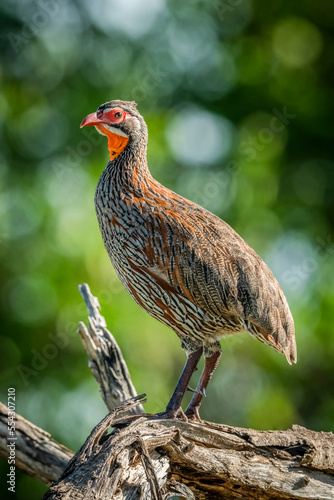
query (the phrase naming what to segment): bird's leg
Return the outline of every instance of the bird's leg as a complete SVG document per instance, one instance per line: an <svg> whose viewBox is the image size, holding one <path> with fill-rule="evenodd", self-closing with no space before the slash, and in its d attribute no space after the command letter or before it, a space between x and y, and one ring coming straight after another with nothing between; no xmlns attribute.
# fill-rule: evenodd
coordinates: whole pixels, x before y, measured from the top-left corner
<svg viewBox="0 0 334 500"><path fill-rule="evenodd" d="M201 357L203 352L203 348L201 346L199 349L187 356L187 360L172 396L164 412L155 415L159 418L169 418L173 419L177 417L178 413L184 416L183 412L181 408L181 404L184 394L187 389L192 375L196 369L198 363Z"/></svg>
<svg viewBox="0 0 334 500"><path fill-rule="evenodd" d="M192 398L186 410L185 414L188 419L195 420L200 420L199 413L199 409L202 400L205 395L205 391L216 367L217 367L221 357L221 350L215 352L210 356L205 358L205 365L196 389L195 393Z"/></svg>

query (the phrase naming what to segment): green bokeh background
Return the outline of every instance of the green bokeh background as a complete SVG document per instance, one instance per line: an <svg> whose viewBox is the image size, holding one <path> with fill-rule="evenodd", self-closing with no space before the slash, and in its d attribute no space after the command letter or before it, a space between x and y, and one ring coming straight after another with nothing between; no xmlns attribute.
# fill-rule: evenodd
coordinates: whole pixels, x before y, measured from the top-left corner
<svg viewBox="0 0 334 500"><path fill-rule="evenodd" d="M233 226L271 267L287 297L295 320L299 362L291 368L283 357L246 334L222 340L223 358L208 389L201 414L204 419L261 429L284 429L295 423L326 432L334 428L333 311L333 114L334 4L312 0L296 1L223 0L214 2L153 0L142 2L114 0L46 0L38 2L8 0L1 4L0 187L1 331L1 401L7 402L7 387L16 387L17 412L51 433L54 438L76 451L92 428L107 413L88 367L86 355L76 334L77 324L88 316L76 285L88 282L94 294L98 296L109 327L120 344L138 393L148 393L147 411L155 412L164 409L186 359L175 334L140 310L120 284L104 250L94 212L94 189L108 158L106 142L91 129L79 130L81 119L104 102L116 98L136 101L149 129L148 161L152 173L160 182L215 212ZM17 498L28 500L40 497L46 488L17 471ZM2 478L9 471L7 462L0 460ZM13 498L3 483L3 498Z"/></svg>

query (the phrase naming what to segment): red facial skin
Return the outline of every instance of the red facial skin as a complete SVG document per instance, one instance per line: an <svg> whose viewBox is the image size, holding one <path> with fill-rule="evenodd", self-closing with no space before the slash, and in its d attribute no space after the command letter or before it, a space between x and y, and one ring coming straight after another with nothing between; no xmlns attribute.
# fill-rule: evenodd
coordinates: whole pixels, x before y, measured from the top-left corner
<svg viewBox="0 0 334 500"><path fill-rule="evenodd" d="M119 108L115 108L107 112L101 111L97 111L96 113L92 113L85 117L81 123L80 128L87 126L95 126L102 134L107 136L108 140L108 148L110 155L110 160L114 159L123 151L127 144L129 139L128 138L108 130L104 125L112 126L120 123L124 120L132 116L130 113L125 112Z"/></svg>
<svg viewBox="0 0 334 500"><path fill-rule="evenodd" d="M130 113L125 112L119 108L115 108L111 110L106 112L100 111L95 112L90 114L83 119L81 123L80 128L86 126L99 125L106 124L111 126L120 123L124 120L132 116ZM119 112L122 115L118 117L114 115L118 115Z"/></svg>

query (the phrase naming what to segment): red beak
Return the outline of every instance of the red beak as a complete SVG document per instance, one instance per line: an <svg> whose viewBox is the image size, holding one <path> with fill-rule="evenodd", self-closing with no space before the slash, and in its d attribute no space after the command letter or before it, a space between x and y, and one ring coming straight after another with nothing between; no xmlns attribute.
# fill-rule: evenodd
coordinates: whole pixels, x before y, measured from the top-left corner
<svg viewBox="0 0 334 500"><path fill-rule="evenodd" d="M96 112L95 112L86 116L82 121L80 125L80 128L87 126L100 125L105 123L109 124L108 123L106 120L100 119L96 116Z"/></svg>

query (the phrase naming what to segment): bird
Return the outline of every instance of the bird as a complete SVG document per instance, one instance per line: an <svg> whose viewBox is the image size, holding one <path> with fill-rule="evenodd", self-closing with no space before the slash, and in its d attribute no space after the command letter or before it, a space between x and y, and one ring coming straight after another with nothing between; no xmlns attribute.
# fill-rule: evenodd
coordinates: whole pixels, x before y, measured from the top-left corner
<svg viewBox="0 0 334 500"><path fill-rule="evenodd" d="M113 266L121 282L137 304L153 317L169 327L176 333L187 356L185 365L169 402L164 410L156 415L160 418L200 421L199 409L209 383L222 355L220 339L244 331L284 355L290 364L297 361L294 321L282 289L267 265L233 228L213 213L162 185L151 175L147 162L148 128L134 101L111 100L99 106L97 111L85 116L80 127L92 126L108 139L109 161L98 182L95 194L95 209L104 244ZM193 395L185 411L181 407L183 396L189 388L190 380L203 354L204 367Z"/></svg>

